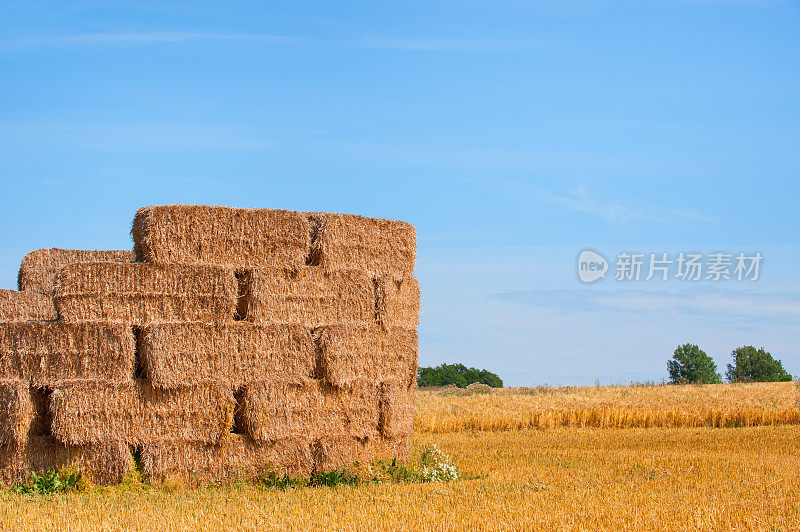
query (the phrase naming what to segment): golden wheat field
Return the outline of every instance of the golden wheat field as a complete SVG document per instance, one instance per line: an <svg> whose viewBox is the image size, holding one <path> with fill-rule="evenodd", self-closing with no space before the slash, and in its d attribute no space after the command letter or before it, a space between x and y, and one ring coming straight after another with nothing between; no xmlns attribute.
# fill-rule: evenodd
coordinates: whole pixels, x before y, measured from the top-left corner
<svg viewBox="0 0 800 532"><path fill-rule="evenodd" d="M21 495L0 491L0 528L7 530L146 530L293 529L326 528L356 530L566 529L571 530L800 530L800 427L797 423L798 386L793 383L775 384L582 388L546 388L503 390L484 395L460 395L447 390L417 392L416 446L435 445L453 457L462 479L445 483L393 484L286 489L228 486L199 489L152 487L137 485L47 496ZM683 412L685 417L670 417L666 414Z"/></svg>

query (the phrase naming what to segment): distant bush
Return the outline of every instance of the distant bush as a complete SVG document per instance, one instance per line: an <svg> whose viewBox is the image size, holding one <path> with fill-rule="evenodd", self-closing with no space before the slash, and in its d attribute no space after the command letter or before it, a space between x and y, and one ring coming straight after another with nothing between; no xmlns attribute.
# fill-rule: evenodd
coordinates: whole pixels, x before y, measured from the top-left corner
<svg viewBox="0 0 800 532"><path fill-rule="evenodd" d="M503 381L497 375L487 370L481 370L460 364L444 364L434 367L419 367L417 383L421 387L454 385L460 388L465 388L471 384L478 383L486 385L495 388L503 388Z"/></svg>
<svg viewBox="0 0 800 532"><path fill-rule="evenodd" d="M672 359L667 361L667 366L671 382L676 384L689 383L700 383L704 384L721 382L721 377L717 372L717 367L713 360L703 351L697 345L687 344L677 347L674 353Z"/></svg>
<svg viewBox="0 0 800 532"><path fill-rule="evenodd" d="M770 353L761 348L757 349L753 346L742 346L732 351L733 364L727 364L726 378L731 382L787 382L792 380L792 376L784 369L780 360L775 360Z"/></svg>

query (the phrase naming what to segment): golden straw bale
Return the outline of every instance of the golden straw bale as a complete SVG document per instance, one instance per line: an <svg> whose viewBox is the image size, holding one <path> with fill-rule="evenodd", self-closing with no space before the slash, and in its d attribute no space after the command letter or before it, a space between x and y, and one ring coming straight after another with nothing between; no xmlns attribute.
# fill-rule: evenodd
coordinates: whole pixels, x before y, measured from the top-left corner
<svg viewBox="0 0 800 532"><path fill-rule="evenodd" d="M85 262L134 262L134 253L130 250L77 250L52 248L36 250L26 254L22 261L18 276L18 284L19 290L34 291L44 294L51 295L54 288L57 274L64 265L72 263Z"/></svg>
<svg viewBox="0 0 800 532"><path fill-rule="evenodd" d="M241 268L299 266L305 263L310 244L310 228L304 215L298 212L270 209L252 209L197 205L166 205L140 208L133 222L132 233L137 260L162 264L182 263L193 264L209 264Z"/></svg>
<svg viewBox="0 0 800 532"><path fill-rule="evenodd" d="M327 271L352 270L363 271L372 276L385 275L400 277L413 274L416 249L416 232L414 226L404 222L363 217L355 215L327 213L309 213L312 230L311 252L308 263L322 266Z"/></svg>
<svg viewBox="0 0 800 532"><path fill-rule="evenodd" d="M156 387L169 388L218 382L237 388L245 383L279 379L289 381L312 377L316 361L315 345L310 330L298 325L270 325L260 326L245 322L232 322L224 326L215 326L193 323L154 324L145 328L141 348L147 375Z"/></svg>
<svg viewBox="0 0 800 532"><path fill-rule="evenodd" d="M317 267L304 267L297 269L256 269L252 271L251 299L247 318L257 323L295 323L310 327L334 324L366 324L374 322L375 312L375 291L371 278L364 273L353 271L344 271L328 273Z"/></svg>
<svg viewBox="0 0 800 532"><path fill-rule="evenodd" d="M161 442L144 445L142 449L143 477L150 482L176 481L192 486L234 481L252 481L257 479L259 475L273 471L280 474L288 474L293 477L306 477L310 475L313 466L309 445L305 440L285 439L263 443L253 441L249 436L238 434L228 434L215 444L176 442Z"/></svg>
<svg viewBox="0 0 800 532"><path fill-rule="evenodd" d="M418 353L418 335L415 329L392 328L388 332L373 324L365 326L334 325L320 328L317 332L321 349L320 366L325 379L334 386L342 386L361 378L366 378L373 381L381 381L391 378L401 379L409 389L416 381Z"/></svg>
<svg viewBox="0 0 800 532"><path fill-rule="evenodd" d="M413 430L414 408L413 395L406 383L394 380L381 383L380 406L380 417L379 426L381 435L389 439L395 439L410 436Z"/></svg>
<svg viewBox="0 0 800 532"><path fill-rule="evenodd" d="M38 321L53 320L58 319L53 300L52 295L45 295L37 292L25 291L0 290L0 321L4 322L19 321Z"/></svg>
<svg viewBox="0 0 800 532"><path fill-rule="evenodd" d="M244 395L243 414L245 429L256 441L270 441L288 438L299 438L314 439L326 435L348 435L362 438L376 433L379 420L379 385L365 381L359 382L347 388L336 388L315 379L308 379L301 384L281 382L270 382L246 385Z"/></svg>
<svg viewBox="0 0 800 532"><path fill-rule="evenodd" d="M17 378L29 380L34 386L50 386L62 380L79 378L118 381L128 380L132 376L135 356L135 339L131 328L121 324L97 323L68 324L56 322L28 322L24 323L0 323L0 378Z"/></svg>
<svg viewBox="0 0 800 532"><path fill-rule="evenodd" d="M32 399L28 382L23 380L3 379L0 382L0 445L10 445L24 443L27 439L30 428L35 416L36 412Z"/></svg>
<svg viewBox="0 0 800 532"><path fill-rule="evenodd" d="M81 322L106 320L123 322L142 326L152 322L196 321L210 323L224 322L233 318L237 297L237 282L231 270L218 267L177 265L158 265L142 263L126 263L96 262L68 264L60 272L56 282L55 303L60 320L67 322Z"/></svg>
<svg viewBox="0 0 800 532"><path fill-rule="evenodd" d="M51 408L53 416L53 432L59 440L69 444L76 445L106 441L121 441L131 444L141 444L164 440L179 440L210 443L215 442L232 428L234 405L234 395L228 387L212 385L189 387L173 390L156 389L142 378L125 383L111 383L84 380L66 381L55 386L51 398Z"/></svg>
<svg viewBox="0 0 800 532"><path fill-rule="evenodd" d="M128 446L120 442L112 442L78 446L65 445L51 436L30 437L24 445L0 445L0 477L7 486L24 482L31 472L39 473L66 468L79 471L95 484L106 485L119 483L133 468L134 463Z"/></svg>
<svg viewBox="0 0 800 532"><path fill-rule="evenodd" d="M377 320L385 328L401 327L406 328L416 328L419 322L420 304L420 289L418 281L411 276L400 279L388 277L376 278L376 298Z"/></svg>

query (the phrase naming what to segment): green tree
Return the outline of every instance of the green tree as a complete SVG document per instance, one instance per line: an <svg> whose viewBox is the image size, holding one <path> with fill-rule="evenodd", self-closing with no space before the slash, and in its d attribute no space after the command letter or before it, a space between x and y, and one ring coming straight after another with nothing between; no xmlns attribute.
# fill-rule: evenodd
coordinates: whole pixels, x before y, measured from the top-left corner
<svg viewBox="0 0 800 532"><path fill-rule="evenodd" d="M717 371L716 365L712 359L696 345L688 343L677 348L674 352L672 359L667 361L667 367L671 381L674 383L717 383L721 382L721 377Z"/></svg>
<svg viewBox="0 0 800 532"><path fill-rule="evenodd" d="M484 369L482 370L460 364L444 364L434 367L420 367L418 371L418 386L422 387L431 386L437 386L454 385L463 388L473 383L482 383L497 388L503 387L503 381L495 374Z"/></svg>
<svg viewBox="0 0 800 532"><path fill-rule="evenodd" d="M732 351L733 364L727 364L726 378L731 382L765 382L792 381L792 376L783 368L781 360L775 360L770 353L761 348L757 349L753 346L742 346Z"/></svg>

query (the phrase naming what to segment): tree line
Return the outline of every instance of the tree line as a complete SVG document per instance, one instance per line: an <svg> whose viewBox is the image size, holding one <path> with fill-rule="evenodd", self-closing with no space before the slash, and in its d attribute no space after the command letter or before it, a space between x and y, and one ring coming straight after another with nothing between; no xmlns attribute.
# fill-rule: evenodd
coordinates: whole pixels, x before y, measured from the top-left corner
<svg viewBox="0 0 800 532"><path fill-rule="evenodd" d="M770 382L791 381L793 376L784 369L781 361L774 359L770 353L761 348L757 349L753 346L742 346L731 351L732 363L727 365L726 377L729 382ZM722 378L713 359L696 345L687 343L678 347L674 352L672 358L667 361L667 368L671 382L676 384L687 383L722 383Z"/></svg>

